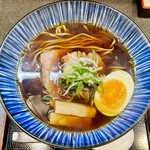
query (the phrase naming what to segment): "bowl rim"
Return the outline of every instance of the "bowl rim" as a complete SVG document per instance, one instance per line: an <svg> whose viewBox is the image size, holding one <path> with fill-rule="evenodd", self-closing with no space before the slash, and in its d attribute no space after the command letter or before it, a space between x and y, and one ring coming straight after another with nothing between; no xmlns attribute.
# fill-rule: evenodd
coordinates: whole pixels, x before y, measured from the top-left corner
<svg viewBox="0 0 150 150"><path fill-rule="evenodd" d="M136 122L136 123L133 124L132 127L128 128L124 133L113 139L104 143L92 146L82 147L70 147L59 145L52 143L46 142L46 141L39 138L33 135L22 127L11 115L7 109L5 105L1 96L1 90L0 93L0 102L2 105L4 109L9 117L20 129L33 138L41 142L57 148L74 149L81 149L93 148L105 145L114 141L118 139L123 136L135 127L144 116L148 109L150 105L150 102L149 105L145 110L143 113ZM0 44L0 54L2 50L2 48L8 36L15 27L24 19L34 12L45 7L59 3L70 2L74 2L70 0L58 0L60 1L55 1L45 4L34 9L26 14L17 21L9 30L4 37L1 43ZM124 13L117 9L113 7L103 3L92 0L88 1L89 0L75 0L73 1L84 2L84 3L87 2L92 3L98 5L104 6L115 11L120 14L121 14L126 17L129 21L133 22L141 33L142 33L149 44L150 47L150 40L148 38L139 26L139 25L136 24L134 20L133 20ZM90 130L91 132L95 130L94 128L94 130ZM33 36L32 40L34 38ZM86 131L84 132L89 132L87 131ZM31 115L33 116L32 113ZM83 133L82 131L81 133ZM118 119L118 116L117 117Z"/></svg>

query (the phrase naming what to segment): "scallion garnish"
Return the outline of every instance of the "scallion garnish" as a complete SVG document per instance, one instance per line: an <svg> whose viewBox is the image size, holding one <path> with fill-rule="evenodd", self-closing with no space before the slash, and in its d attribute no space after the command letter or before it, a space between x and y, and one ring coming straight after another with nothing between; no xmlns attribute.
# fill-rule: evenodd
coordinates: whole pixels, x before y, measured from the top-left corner
<svg viewBox="0 0 150 150"><path fill-rule="evenodd" d="M42 100L45 101L49 101L53 99L54 98L48 95L44 95L46 96L42 97Z"/></svg>
<svg viewBox="0 0 150 150"><path fill-rule="evenodd" d="M92 49L92 52L93 56L95 62L96 60L96 53L94 49Z"/></svg>
<svg viewBox="0 0 150 150"><path fill-rule="evenodd" d="M98 66L96 63L96 53L93 48L92 51L92 53L94 58L94 62L91 58L91 60L84 58L80 57L78 62L77 60L72 63L73 64L66 65L63 69L63 74L60 76L59 81L60 85L65 89L65 93L63 94L64 96L68 94L68 95L73 96L75 96L81 93L85 87L90 87L91 85L92 89L94 86L96 91L97 88L99 84L100 85L102 86L103 80L105 78L96 72L102 69L102 67L98 67ZM89 66L89 67L87 66L88 64Z"/></svg>

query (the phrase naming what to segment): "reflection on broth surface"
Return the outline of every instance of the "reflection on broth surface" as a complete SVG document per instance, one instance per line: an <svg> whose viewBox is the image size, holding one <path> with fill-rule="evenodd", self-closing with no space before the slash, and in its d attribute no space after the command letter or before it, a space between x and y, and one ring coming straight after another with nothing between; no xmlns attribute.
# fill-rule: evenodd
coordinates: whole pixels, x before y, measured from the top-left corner
<svg viewBox="0 0 150 150"><path fill-rule="evenodd" d="M134 85L133 81L134 75L132 61L125 47L110 33L100 28L89 25L74 23L68 23L50 29L42 33L28 44L20 61L18 72L19 85L24 99L31 110L38 118L54 127L64 130L71 131L85 131L104 126L117 116L118 114L122 112L130 100L133 93ZM122 86L115 87L114 83L121 83ZM127 83L129 82L130 87L123 82L122 78L124 78ZM106 91L109 93L109 99L104 97L108 97ZM114 80L117 82L110 82L109 80ZM111 77L113 71L113 79ZM108 84L106 87L106 79ZM104 110L108 110L107 114ZM126 91L126 95L125 93L121 91ZM110 89L110 83L112 84ZM107 108L111 105L111 108Z"/></svg>

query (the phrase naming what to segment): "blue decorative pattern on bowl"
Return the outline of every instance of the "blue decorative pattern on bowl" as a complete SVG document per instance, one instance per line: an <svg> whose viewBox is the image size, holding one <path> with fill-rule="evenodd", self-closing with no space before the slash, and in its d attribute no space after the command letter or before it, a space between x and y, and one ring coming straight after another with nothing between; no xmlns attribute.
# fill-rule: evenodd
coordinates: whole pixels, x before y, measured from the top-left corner
<svg viewBox="0 0 150 150"><path fill-rule="evenodd" d="M111 141L121 136L131 129L140 119L144 114L148 107L150 100L150 45L147 39L141 30L126 16L116 10L98 3L82 1L65 1L46 5L32 12L17 23L9 33L1 45L0 62L0 89L2 104L9 115L23 130L33 137L41 141L51 145L69 148L83 148L102 145ZM135 61L135 73L136 77L135 90L132 100L124 111L114 120L109 124L103 127L92 131L79 133L70 132L66 132L54 129L54 128L41 121L31 112L22 98L17 86L17 66L18 66L21 53L24 49L27 43L31 41L35 36L39 35L42 31L46 30L55 25L58 25L65 22L78 22L98 26L109 31L115 35L129 50L131 58Z"/></svg>

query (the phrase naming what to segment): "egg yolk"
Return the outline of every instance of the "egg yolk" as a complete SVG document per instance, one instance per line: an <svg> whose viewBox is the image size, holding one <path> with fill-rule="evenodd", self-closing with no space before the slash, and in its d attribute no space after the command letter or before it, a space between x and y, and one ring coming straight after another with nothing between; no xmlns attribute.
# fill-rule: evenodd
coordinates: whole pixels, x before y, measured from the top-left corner
<svg viewBox="0 0 150 150"><path fill-rule="evenodd" d="M101 96L103 103L107 108L112 109L118 109L122 107L126 99L127 95L127 91L125 86L124 83L123 84L120 80L112 79L111 80L107 80L103 85L104 89L103 95L102 93Z"/></svg>

